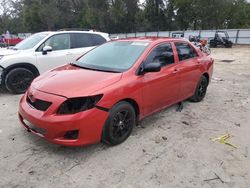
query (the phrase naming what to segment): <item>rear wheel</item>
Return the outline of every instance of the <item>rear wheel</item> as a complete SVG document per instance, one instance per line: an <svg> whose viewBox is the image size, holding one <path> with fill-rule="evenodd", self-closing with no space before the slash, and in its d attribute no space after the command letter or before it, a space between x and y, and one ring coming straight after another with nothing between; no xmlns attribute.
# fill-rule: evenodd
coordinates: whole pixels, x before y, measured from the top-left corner
<svg viewBox="0 0 250 188"><path fill-rule="evenodd" d="M110 145L116 145L121 143L127 139L130 135L136 123L136 118L135 111L132 105L131 105L127 102L122 101L118 103L111 109L110 114L104 126L102 138L103 139L101 140Z"/></svg>
<svg viewBox="0 0 250 188"><path fill-rule="evenodd" d="M5 81L5 85L9 92L16 94L21 94L25 92L28 88L35 77L35 75L29 70L25 68L16 68L12 70L6 75Z"/></svg>
<svg viewBox="0 0 250 188"><path fill-rule="evenodd" d="M195 102L199 102L202 101L206 94L208 83L208 82L207 78L203 75L200 79L198 83L194 94L191 98L191 101Z"/></svg>

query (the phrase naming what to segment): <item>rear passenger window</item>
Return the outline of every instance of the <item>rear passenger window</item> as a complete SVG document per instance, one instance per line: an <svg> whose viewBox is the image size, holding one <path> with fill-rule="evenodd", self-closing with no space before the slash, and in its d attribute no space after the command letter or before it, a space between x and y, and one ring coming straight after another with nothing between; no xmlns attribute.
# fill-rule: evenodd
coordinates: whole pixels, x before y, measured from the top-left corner
<svg viewBox="0 0 250 188"><path fill-rule="evenodd" d="M91 34L93 41L94 46L100 45L106 42L107 42L106 39L99 35L95 34Z"/></svg>
<svg viewBox="0 0 250 188"><path fill-rule="evenodd" d="M93 40L91 36L91 34L85 33L75 33L71 34L71 39L72 37L71 42L72 40L71 48L79 48L88 47L95 46Z"/></svg>
<svg viewBox="0 0 250 188"><path fill-rule="evenodd" d="M177 51L180 62L181 61L192 58L197 57L198 55L194 48L187 43L183 43L179 42L180 43L175 43L175 44Z"/></svg>
<svg viewBox="0 0 250 188"><path fill-rule="evenodd" d="M170 43L163 43L165 44L161 44L153 49L153 50L149 55L145 63L159 63L163 66L174 63L174 56L172 48Z"/></svg>

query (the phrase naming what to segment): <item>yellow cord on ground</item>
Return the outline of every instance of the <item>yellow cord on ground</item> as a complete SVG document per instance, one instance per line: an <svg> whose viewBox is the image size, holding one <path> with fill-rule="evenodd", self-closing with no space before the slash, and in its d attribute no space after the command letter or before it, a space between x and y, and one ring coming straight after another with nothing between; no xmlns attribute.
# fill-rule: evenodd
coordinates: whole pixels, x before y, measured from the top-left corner
<svg viewBox="0 0 250 188"><path fill-rule="evenodd" d="M234 148L237 148L237 146L230 143L226 141L227 139L231 137L230 134L226 134L215 138L210 139L215 142L215 141L219 141L220 143L228 145Z"/></svg>

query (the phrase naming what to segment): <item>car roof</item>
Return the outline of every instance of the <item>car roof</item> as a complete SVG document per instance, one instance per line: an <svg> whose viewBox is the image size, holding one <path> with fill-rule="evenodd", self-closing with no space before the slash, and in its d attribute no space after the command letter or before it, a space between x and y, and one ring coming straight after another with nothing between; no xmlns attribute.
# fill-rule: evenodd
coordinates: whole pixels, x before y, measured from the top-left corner
<svg viewBox="0 0 250 188"><path fill-rule="evenodd" d="M163 37L135 37L131 38L129 38L117 39L113 40L116 41L125 41L140 42L156 43L165 42L180 41L187 41L187 40L179 38Z"/></svg>
<svg viewBox="0 0 250 188"><path fill-rule="evenodd" d="M72 30L74 31L48 31L40 32L38 33L50 34L50 35L62 33L62 34L65 33L85 33L100 34L106 34L108 33L101 32L97 32L92 30L88 31L80 31L74 30L76 31Z"/></svg>

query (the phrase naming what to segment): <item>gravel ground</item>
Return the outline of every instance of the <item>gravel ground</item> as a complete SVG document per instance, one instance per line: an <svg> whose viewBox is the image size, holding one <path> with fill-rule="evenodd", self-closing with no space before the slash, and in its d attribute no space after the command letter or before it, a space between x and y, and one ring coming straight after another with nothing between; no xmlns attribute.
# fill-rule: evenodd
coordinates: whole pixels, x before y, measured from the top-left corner
<svg viewBox="0 0 250 188"><path fill-rule="evenodd" d="M101 144L94 145L87 147L65 147L51 144L44 140L27 132L21 127L17 117L18 102L21 97L5 93L0 93L0 187L110 187L143 187L191 187L246 188L250 186L250 104L250 46L239 46L231 49L213 49L212 54L215 60L214 75L205 100L199 103L184 102L184 109L180 112L176 112L176 105L160 112L144 120L135 128L131 137L121 145L111 147ZM225 134L229 133L232 137L228 141L236 145L237 149L227 145L211 141L211 138ZM223 60L231 60L231 62L223 62Z"/></svg>

